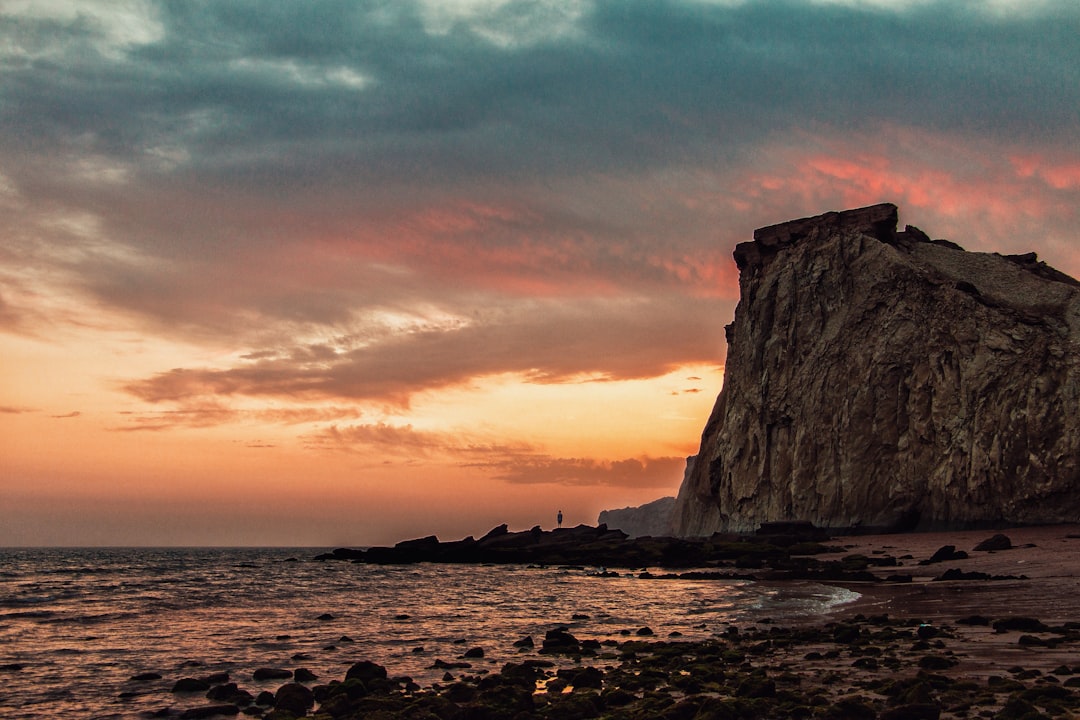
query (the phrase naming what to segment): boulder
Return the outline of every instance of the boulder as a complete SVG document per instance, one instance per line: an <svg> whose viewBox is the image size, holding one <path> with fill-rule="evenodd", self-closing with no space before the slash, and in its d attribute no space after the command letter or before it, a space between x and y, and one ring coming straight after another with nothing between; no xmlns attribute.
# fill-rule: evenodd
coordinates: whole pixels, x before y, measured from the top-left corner
<svg viewBox="0 0 1080 720"><path fill-rule="evenodd" d="M275 694L274 706L275 710L282 710L301 716L306 714L307 710L314 706L315 698L312 690L299 683L289 683L279 688Z"/></svg>
<svg viewBox="0 0 1080 720"><path fill-rule="evenodd" d="M191 677L178 679L171 690L174 693L187 692L205 692L210 689L210 683L202 679L192 678Z"/></svg>
<svg viewBox="0 0 1080 720"><path fill-rule="evenodd" d="M1007 535L999 533L979 543L974 547L974 551L984 551L988 552L1009 550L1013 547L1011 540Z"/></svg>
<svg viewBox="0 0 1080 720"><path fill-rule="evenodd" d="M728 347L723 388L703 432L698 455L679 492L674 512L674 531L681 536L707 536L716 531L750 533L763 522L804 519L821 528L872 530L946 529L995 524L1040 524L1070 522L1080 515L1080 330L1080 283L1032 257L971 252L933 241L913 227L897 232L897 207L885 204L763 227L733 252L740 274L740 296L733 323L726 328Z"/></svg>
<svg viewBox="0 0 1080 720"><path fill-rule="evenodd" d="M278 679L290 679L294 676L291 670L280 668L259 668L254 671L252 676L255 681L260 681Z"/></svg>
<svg viewBox="0 0 1080 720"><path fill-rule="evenodd" d="M346 674L346 680L353 679L357 679L365 683L374 680L383 680L387 678L387 672L385 667L369 661L364 660L356 663L350 667Z"/></svg>

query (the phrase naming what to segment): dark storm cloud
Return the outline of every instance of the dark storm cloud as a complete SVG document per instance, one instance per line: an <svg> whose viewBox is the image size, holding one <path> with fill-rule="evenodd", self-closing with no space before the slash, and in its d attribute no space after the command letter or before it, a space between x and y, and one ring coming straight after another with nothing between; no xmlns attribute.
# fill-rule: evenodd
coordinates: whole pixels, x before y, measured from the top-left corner
<svg viewBox="0 0 1080 720"><path fill-rule="evenodd" d="M996 15L973 4L937 3L892 10L786 1L725 4L614 1L589 4L571 31L531 42L501 46L463 19L439 35L427 32L421 8L411 3L166 3L156 7L163 35L116 57L101 50L93 22L6 20L5 40L32 56L5 60L1 117L8 154L29 146L37 154L90 151L152 167L147 152L169 146L189 153L186 169L200 182L290 192L347 183L376 190L386 183L437 187L449 181L629 171L706 156L712 163L767 133L806 123L854 126L881 121L1017 137L1074 133L1080 115L1080 9L1073 3L1052 4L1030 14Z"/></svg>

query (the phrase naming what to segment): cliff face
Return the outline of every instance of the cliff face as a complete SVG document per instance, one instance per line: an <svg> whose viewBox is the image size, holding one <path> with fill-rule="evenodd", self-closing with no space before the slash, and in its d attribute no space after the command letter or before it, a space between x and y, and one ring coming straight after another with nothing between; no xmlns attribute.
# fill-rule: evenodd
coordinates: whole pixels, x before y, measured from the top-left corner
<svg viewBox="0 0 1080 720"><path fill-rule="evenodd" d="M600 511L597 525L605 525L610 529L619 529L632 538L649 536L654 537L663 537L672 535L672 513L675 503L675 497L664 497L640 506Z"/></svg>
<svg viewBox="0 0 1080 720"><path fill-rule="evenodd" d="M947 241L932 241L915 227L896 232L897 207L880 205L762 228L735 249L741 292L733 323L726 328L729 343L724 385L702 437L701 449L681 488L674 513L674 531L680 535L703 535L718 531L753 531L763 521L808 520L820 526L901 529L1060 522L1080 520L1080 283L1038 261L1033 254L1017 256L967 252Z"/></svg>

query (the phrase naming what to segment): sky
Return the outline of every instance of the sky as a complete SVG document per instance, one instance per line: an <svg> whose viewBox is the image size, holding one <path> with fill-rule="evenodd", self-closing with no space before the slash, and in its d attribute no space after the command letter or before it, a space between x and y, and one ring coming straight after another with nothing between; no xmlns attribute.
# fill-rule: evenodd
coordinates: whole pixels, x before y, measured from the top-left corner
<svg viewBox="0 0 1080 720"><path fill-rule="evenodd" d="M893 201L905 222L976 251L1028 252L1080 278L1080 2L1059 1L419 0L296 2L101 0L0 0L0 545L370 545L433 534L450 541L506 523L515 528L596 522L598 512L674 495L722 384L726 325L739 297L732 250L758 227L833 210Z"/></svg>

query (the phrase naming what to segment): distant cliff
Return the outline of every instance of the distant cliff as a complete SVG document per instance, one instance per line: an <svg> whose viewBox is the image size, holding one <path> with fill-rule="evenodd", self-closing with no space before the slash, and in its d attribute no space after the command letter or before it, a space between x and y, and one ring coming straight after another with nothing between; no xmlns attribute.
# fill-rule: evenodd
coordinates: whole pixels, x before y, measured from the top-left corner
<svg viewBox="0 0 1080 720"><path fill-rule="evenodd" d="M648 536L657 537L670 536L672 532L672 514L675 503L675 497L665 497L640 506L600 511L597 525L605 525L609 528L621 530L631 538Z"/></svg>
<svg viewBox="0 0 1080 720"><path fill-rule="evenodd" d="M701 535L719 531L751 531L765 521L808 520L822 527L904 529L1063 522L1080 520L1080 283L1037 260L1036 256L966 252L952 242L931 239L911 225L898 233L896 206L885 204L763 227L733 253L740 272L740 298L733 323L726 328L728 351L723 389L705 428L696 462L685 478L674 511L674 531L680 535Z"/></svg>

